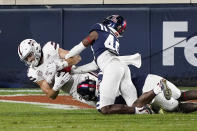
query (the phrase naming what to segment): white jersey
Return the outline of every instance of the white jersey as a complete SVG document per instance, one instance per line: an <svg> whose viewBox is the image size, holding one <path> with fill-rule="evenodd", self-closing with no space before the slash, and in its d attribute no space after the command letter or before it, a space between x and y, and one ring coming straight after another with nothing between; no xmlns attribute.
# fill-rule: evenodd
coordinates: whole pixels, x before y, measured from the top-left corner
<svg viewBox="0 0 197 131"><path fill-rule="evenodd" d="M43 54L43 63L41 64L37 67L31 68L33 67L29 67L28 72L27 74L31 81L32 80L34 82L38 82L42 80L46 80L47 75L44 75L46 68L46 66L50 63L56 63L62 60L59 55L58 50L60 45L53 42L47 42L44 46L42 50ZM96 74L92 73L86 73L84 74L76 74L72 75L72 79L71 79L60 89L62 90L70 95L75 99L81 102L85 103L89 105L95 106L95 102L91 101L87 101L81 98L81 97L77 92L77 88L78 84L84 81L88 78L96 81L96 82L98 81L97 78Z"/></svg>
<svg viewBox="0 0 197 131"><path fill-rule="evenodd" d="M59 44L52 42L47 42L42 49L43 57L43 63L38 66L33 68L34 67L29 67L27 74L27 75L30 79L31 80L34 82L36 82L46 79L47 75L44 75L44 73L46 69L47 64L55 62L62 61L62 58L61 60L58 52L59 46Z"/></svg>
<svg viewBox="0 0 197 131"><path fill-rule="evenodd" d="M87 101L82 98L77 92L77 88L78 84L86 80L87 79L95 80L96 82L96 86L98 83L98 79L96 74L89 72L91 73L77 74L72 75L72 79L67 82L61 89L62 90L70 95L75 99L81 102L85 103L89 105L96 106L96 102L94 101Z"/></svg>

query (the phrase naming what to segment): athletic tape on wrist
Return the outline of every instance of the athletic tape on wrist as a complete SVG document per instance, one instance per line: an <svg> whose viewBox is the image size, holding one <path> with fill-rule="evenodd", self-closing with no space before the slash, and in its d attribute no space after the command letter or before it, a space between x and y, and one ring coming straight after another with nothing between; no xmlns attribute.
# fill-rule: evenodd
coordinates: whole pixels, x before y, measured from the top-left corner
<svg viewBox="0 0 197 131"><path fill-rule="evenodd" d="M87 43L92 43L92 41L88 35L86 38L86 40L89 42Z"/></svg>

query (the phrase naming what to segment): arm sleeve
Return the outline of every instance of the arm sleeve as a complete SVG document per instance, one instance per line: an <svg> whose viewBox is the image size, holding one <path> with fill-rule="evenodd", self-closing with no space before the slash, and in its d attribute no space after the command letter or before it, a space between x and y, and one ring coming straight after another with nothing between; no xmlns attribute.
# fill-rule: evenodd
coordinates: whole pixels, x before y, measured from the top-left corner
<svg viewBox="0 0 197 131"><path fill-rule="evenodd" d="M58 54L59 44L58 44L54 42L50 41L48 42L44 45L42 49L43 53L43 54L47 54L48 55L53 56L57 54Z"/></svg>
<svg viewBox="0 0 197 131"><path fill-rule="evenodd" d="M72 48L69 52L69 53L65 55L65 59L67 59L74 56L79 54L85 49L87 48L83 45L83 44L81 41L80 43Z"/></svg>
<svg viewBox="0 0 197 131"><path fill-rule="evenodd" d="M81 41L80 43L72 48L69 52L69 53L65 55L65 59L67 59L76 55L78 55L85 49L87 48L83 45L83 44ZM102 27L104 28L101 24L97 23L92 26L91 27L89 30L89 34L90 33L93 31L98 30L102 30L101 26Z"/></svg>
<svg viewBox="0 0 197 131"><path fill-rule="evenodd" d="M98 69L98 67L95 62L96 61L92 61L92 62L82 66L74 67L71 71L71 73L76 74L80 74L89 72L94 71Z"/></svg>

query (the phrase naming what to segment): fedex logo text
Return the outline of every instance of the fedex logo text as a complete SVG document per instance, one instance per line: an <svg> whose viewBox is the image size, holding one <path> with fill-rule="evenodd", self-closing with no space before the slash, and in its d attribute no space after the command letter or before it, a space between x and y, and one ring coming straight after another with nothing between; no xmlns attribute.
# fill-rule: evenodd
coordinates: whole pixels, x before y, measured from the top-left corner
<svg viewBox="0 0 197 131"><path fill-rule="evenodd" d="M195 56L196 53L197 55L197 36L194 36L187 40L186 41L186 37L176 37L174 36L175 32L187 32L188 30L188 22L186 21L174 22L164 21L163 24L163 50L166 49L163 53L162 58L163 56L163 61L162 61L164 66L174 66L174 57L175 59L174 49L178 47L184 47L184 55L188 63L194 66L197 66L197 59ZM169 49L167 49L168 47ZM170 47L172 48L169 48Z"/></svg>

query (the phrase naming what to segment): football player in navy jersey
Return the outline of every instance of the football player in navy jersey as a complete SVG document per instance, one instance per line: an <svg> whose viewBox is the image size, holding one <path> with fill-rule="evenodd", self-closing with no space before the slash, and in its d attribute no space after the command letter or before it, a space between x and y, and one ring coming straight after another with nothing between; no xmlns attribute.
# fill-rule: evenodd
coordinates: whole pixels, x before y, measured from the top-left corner
<svg viewBox="0 0 197 131"><path fill-rule="evenodd" d="M152 74L146 74L135 77L133 77L132 80L137 90L137 94L139 98L142 94L156 87L158 83L162 82L160 81L166 81L162 84L166 84L163 86L168 86L168 88L170 88L172 92L172 96L170 100L165 100L161 95L163 94L158 95L154 98L150 104L154 112L155 113L159 113L160 108L168 112L177 112L188 113L192 112L197 111L197 103L193 103L188 101L189 100L197 100L197 91L195 90L183 91L181 92L174 84L160 76ZM79 83L77 91L79 95L83 98L88 101L97 100L97 102L96 106L97 110L100 110L99 105L99 93L94 93L100 89L98 89L99 85L98 85L97 86L97 90L93 88L92 89L93 85L89 85L88 82L84 81L83 83ZM117 104L126 104L126 103L121 95L120 95L118 96L117 96L114 103ZM98 83L102 81L102 73L98 73Z"/></svg>
<svg viewBox="0 0 197 131"><path fill-rule="evenodd" d="M136 113L139 114L143 113L147 113L147 108L144 106L148 103L158 94L163 93L166 99L170 99L171 95L170 94L170 89L166 88L162 88L159 86L150 91L145 93L137 99L137 94L136 89L131 79L130 70L128 66L120 61L117 57L119 54L119 41L118 39L122 34L125 30L127 25L126 20L122 16L118 15L111 15L104 19L103 23L98 23L92 26L90 30L89 35L84 39L77 45L70 50L68 54L65 55L65 59L72 57L81 53L87 46L91 46L93 51L94 59L99 68L103 73L103 78L100 84L100 103L101 113L106 114L132 114ZM114 104L115 99L119 92L126 102L126 105L118 104Z"/></svg>

